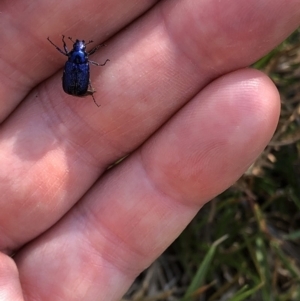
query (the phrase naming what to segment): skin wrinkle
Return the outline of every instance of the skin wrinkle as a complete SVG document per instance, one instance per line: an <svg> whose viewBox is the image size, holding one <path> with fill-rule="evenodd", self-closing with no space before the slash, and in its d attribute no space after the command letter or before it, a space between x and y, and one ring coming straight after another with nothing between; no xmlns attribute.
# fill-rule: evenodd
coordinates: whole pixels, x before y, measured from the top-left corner
<svg viewBox="0 0 300 301"><path fill-rule="evenodd" d="M172 20L173 19L167 18L163 12L165 10L170 10L170 6L174 5L173 6L175 11L176 11L176 6L178 5L173 2L168 6L166 5L161 9L165 28L168 33L168 35L172 41L175 46L176 44L176 50L180 53L182 53L184 58L186 58L188 62L191 62L191 65L197 70L201 71L203 68L203 58L205 62L206 61L205 56L203 56L201 61L199 61L199 57L201 57L201 55L193 56L189 48L184 44L186 43L180 43L176 42L182 40L176 36L179 33L174 31L174 28L172 22L171 24ZM209 78L207 72L205 75L205 81L204 85L208 84L215 76L210 76ZM199 89L195 94L202 88L200 86ZM194 47L198 49L200 47ZM199 18L197 18L198 22ZM181 46L185 46L185 47L181 47ZM215 68L212 70L216 70ZM169 12L168 15L170 14ZM209 64L212 65L214 64Z"/></svg>
<svg viewBox="0 0 300 301"><path fill-rule="evenodd" d="M158 181L154 180L154 178L149 175L152 173L148 172L148 170L149 162L148 164L144 163L148 160L146 159L144 159L143 148L138 152L142 168L144 172L145 178L149 179L148 180L148 183L152 186L153 190L158 192L163 196L168 198L176 202L182 206L184 206L184 202L186 201L183 196L179 195L178 199L174 198L174 192L171 193L173 194L170 194L162 189L159 184ZM151 164L151 169L155 169L156 168L152 165ZM164 174L166 177L168 176Z"/></svg>
<svg viewBox="0 0 300 301"><path fill-rule="evenodd" d="M186 58L182 61L187 62L192 66L189 70L190 73L193 69L201 71L201 65L200 63L198 67L198 60L195 61L193 57L190 57L182 46L178 39L175 38L168 24L167 19L164 13L164 8L162 5L159 10L162 17L162 21L166 34L174 47L172 47L172 51L176 50L176 55L173 57ZM208 84L208 83L212 78L211 79L207 79L203 82L203 86L202 87L198 87L198 89L192 88L193 79L191 79L190 84L186 83L185 85L182 84L183 89L180 90L182 90L189 91L185 94L189 95L189 98L192 99L202 89L204 85ZM175 74L178 78L180 76L179 75L176 71L176 73L172 72L172 77L173 79ZM176 81L177 85L180 86L181 82L181 77L178 81ZM189 77L187 73L187 77Z"/></svg>
<svg viewBox="0 0 300 301"><path fill-rule="evenodd" d="M84 238L88 241L90 247L95 251L94 254L95 254L124 275L130 274L133 279L139 274L142 267L129 265L127 264L133 260L133 258L137 262L142 262L142 258L146 255L142 253L137 249L131 248L117 233L108 227L94 214L92 210L85 210L83 213L81 207L78 211L78 219L84 220L80 223L83 225L80 231L82 235L80 236ZM106 252L100 253L99 248L92 239L96 239L93 237L89 238L92 231L94 236L104 238L104 241L108 242L112 245L107 249L114 250L119 250L114 253L112 252ZM129 254L122 258L119 254ZM93 233L98 231L99 235L98 236ZM89 220L88 224L87 225L86 220ZM93 222L97 227L93 226ZM87 235L83 235L86 231ZM119 251L121 247L123 251ZM87 219L84 217L88 217Z"/></svg>
<svg viewBox="0 0 300 301"><path fill-rule="evenodd" d="M180 41L180 40L172 34L173 30L172 31L172 27L169 26L169 18L170 12L166 13L168 14L168 17L166 17L164 11L168 9L169 9L169 7L165 5L166 6L160 6L159 12L161 16L162 23L167 36L168 36L170 41L171 41L172 45L174 45L173 50L173 52L175 48L177 53L178 52L180 54L175 56L180 57L185 57L188 62L191 62L191 66L193 64L198 65L198 61L194 61L194 58L193 58L188 55L187 54L186 47L183 48L181 43L177 42ZM177 6L177 4L174 5Z"/></svg>
<svg viewBox="0 0 300 301"><path fill-rule="evenodd" d="M178 204L175 206L171 206L169 207L173 209L178 206L181 207L189 208L189 210L193 210L196 212L202 208L203 204L195 204L195 202L189 202L187 196L182 194L182 192L178 191L175 190L177 189L173 186L174 190L171 194L166 191L158 184L162 182L163 181L157 182L159 181L154 180L154 176L153 178L148 171L148 166L151 164L148 164L144 163L148 160L145 161L143 153L143 149L141 149L138 153L140 158L141 166L144 172L145 178L147 179L153 190L154 191L164 197L162 198L165 203L165 198L169 202L173 204ZM175 193L173 192L176 191L178 197L174 197ZM164 175L167 179L169 175L168 175L164 173ZM169 185L165 187L169 189ZM152 165L151 166L155 169Z"/></svg>
<svg viewBox="0 0 300 301"><path fill-rule="evenodd" d="M190 85L185 84L185 85L181 83L181 78L177 84L180 83L185 90L185 94L189 96L189 99L192 99L214 79L220 74L220 70L215 67L211 67L215 64L206 65L206 71L203 71L203 59L201 62L198 58L199 54L196 58L190 55L190 51L186 51L187 47L181 47L185 43L179 43L180 40L172 34L173 28L169 26L169 19L165 15L164 10L166 10L167 6L161 6L160 11L162 18L165 30L168 34L167 35L172 42L172 45L174 45L173 49L176 49L176 53L180 53L175 55L176 57L185 58L183 61L187 62L192 66L189 70L190 74L192 69L195 74L202 72L202 70L205 74L205 78L201 78L201 85L198 85L197 89L195 89L193 83L193 79L190 80ZM183 102L176 112L185 105ZM211 71L211 76L207 71L207 70ZM189 74L187 74L187 78L190 78ZM178 6L174 3L174 7ZM188 89L185 87L188 86Z"/></svg>
<svg viewBox="0 0 300 301"><path fill-rule="evenodd" d="M10 245L14 245L14 240L12 236L11 238L11 234L8 230L7 232L6 229L0 222L0 228L1 238L0 242L2 246L1 240L8 242L5 244ZM9 255L13 253L13 250L10 248L6 247L4 248L0 248L0 253L5 253L3 254Z"/></svg>
<svg viewBox="0 0 300 301"><path fill-rule="evenodd" d="M116 144L115 141L107 138L115 136L111 134L117 133L121 128L122 130L123 136L125 133L129 133L134 129L130 129L126 128L126 125L124 128L124 124L120 123L120 124L107 131L105 131L102 129L98 130L101 135L101 137L105 137L105 142L110 146L117 152L115 153L121 153L121 157L126 156L133 151L132 150L132 149L128 150L124 148L123 150L122 148L122 144ZM127 113L128 112L132 111L136 105L137 104L132 103L131 105L126 107L124 111L119 113L119 115L114 116L114 119L122 119L122 115ZM134 115L136 116L132 116L131 121L139 121L141 115Z"/></svg>
<svg viewBox="0 0 300 301"><path fill-rule="evenodd" d="M182 206L192 208L195 210L199 210L202 205L198 205L192 201L188 201L188 197L184 191L175 190L177 186L173 185L173 182L168 182L168 178L170 177L170 174L166 173L166 168L161 172L159 174L157 180L154 180L154 177L149 175L155 173L155 167L156 161L154 164L146 163L148 158L144 159L143 147L139 152L140 156L140 160L142 164L147 179L151 179L152 186L163 195L166 196ZM164 187L173 190L170 192L165 191L161 188L159 183L166 183L166 182L170 183ZM169 171L171 171L178 165L175 161L172 167ZM147 150L147 154L150 156L151 161L151 150L149 154L149 150ZM177 177L174 176L175 172L172 172L172 178ZM178 169L177 173L181 173L183 171ZM151 165L151 172L148 170ZM206 166L202 164L204 170ZM198 169L196 173L199 173ZM201 158L203 158L202 153ZM201 160L199 157L199 162ZM211 151L211 148L208 150ZM152 146L149 147L152 148Z"/></svg>

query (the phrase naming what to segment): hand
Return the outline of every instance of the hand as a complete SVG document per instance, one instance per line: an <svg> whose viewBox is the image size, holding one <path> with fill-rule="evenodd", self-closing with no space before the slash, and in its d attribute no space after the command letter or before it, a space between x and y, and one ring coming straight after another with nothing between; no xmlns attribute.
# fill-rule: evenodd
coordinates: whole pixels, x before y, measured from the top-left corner
<svg viewBox="0 0 300 301"><path fill-rule="evenodd" d="M276 46L300 24L300 4L298 0L208 1L101 1L77 1L39 2L33 5L26 1L5 1L0 3L1 45L0 117L3 123L0 132L0 192L0 241L2 253L0 257L0 300L69 300L119 300L137 275L162 253L187 225L203 204L227 188L238 179L266 146L276 127L280 107L279 95L271 81L261 72L245 68ZM94 95L101 108L96 107L91 97L78 98L65 94L61 87L62 68L65 60L47 40L48 35L54 43L60 44L62 33L73 38L104 42L108 35L117 34L105 42L107 46L94 54L91 59L99 63L111 59L104 67L92 67L91 84L98 91ZM124 161L106 172L107 167L128 154Z"/></svg>

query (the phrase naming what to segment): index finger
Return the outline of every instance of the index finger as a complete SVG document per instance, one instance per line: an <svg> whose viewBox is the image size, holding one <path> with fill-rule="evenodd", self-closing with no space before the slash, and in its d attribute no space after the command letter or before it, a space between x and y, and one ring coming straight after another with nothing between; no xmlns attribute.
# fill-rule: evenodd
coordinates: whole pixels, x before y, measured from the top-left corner
<svg viewBox="0 0 300 301"><path fill-rule="evenodd" d="M15 0L13 1L0 1L0 8L1 15L0 22L1 31L0 36L1 43L0 52L0 122L4 120L28 93L38 84L62 67L64 59L54 55L46 40L48 36L56 38L64 34L88 40L92 39L96 42L102 42L147 10L157 1L153 0L143 1L126 0L122 1L113 0L105 1L88 0L75 2L71 0L59 1L36 1L31 4L27 1Z"/></svg>

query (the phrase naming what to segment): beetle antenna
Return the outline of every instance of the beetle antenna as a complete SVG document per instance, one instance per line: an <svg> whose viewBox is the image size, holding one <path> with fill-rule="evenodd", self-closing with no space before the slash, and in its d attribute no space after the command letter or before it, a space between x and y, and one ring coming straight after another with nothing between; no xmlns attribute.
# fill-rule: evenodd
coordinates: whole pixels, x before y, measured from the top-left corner
<svg viewBox="0 0 300 301"><path fill-rule="evenodd" d="M71 37L68 37L68 39L72 41L72 43L75 43Z"/></svg>

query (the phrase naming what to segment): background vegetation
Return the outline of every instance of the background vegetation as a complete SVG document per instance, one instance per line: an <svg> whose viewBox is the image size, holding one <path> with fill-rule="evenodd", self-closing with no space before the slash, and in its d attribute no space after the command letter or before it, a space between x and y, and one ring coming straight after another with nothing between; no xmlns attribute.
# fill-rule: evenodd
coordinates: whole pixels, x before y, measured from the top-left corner
<svg viewBox="0 0 300 301"><path fill-rule="evenodd" d="M253 66L268 74L276 84L281 94L282 108L280 120L277 130L271 142L255 163L239 181L224 193L206 205L183 233L163 255L147 270L137 280L123 299L133 301L212 301L219 300L238 301L242 300L269 301L287 301L300 300L300 135L300 30L297 30L281 45L258 62Z"/></svg>

